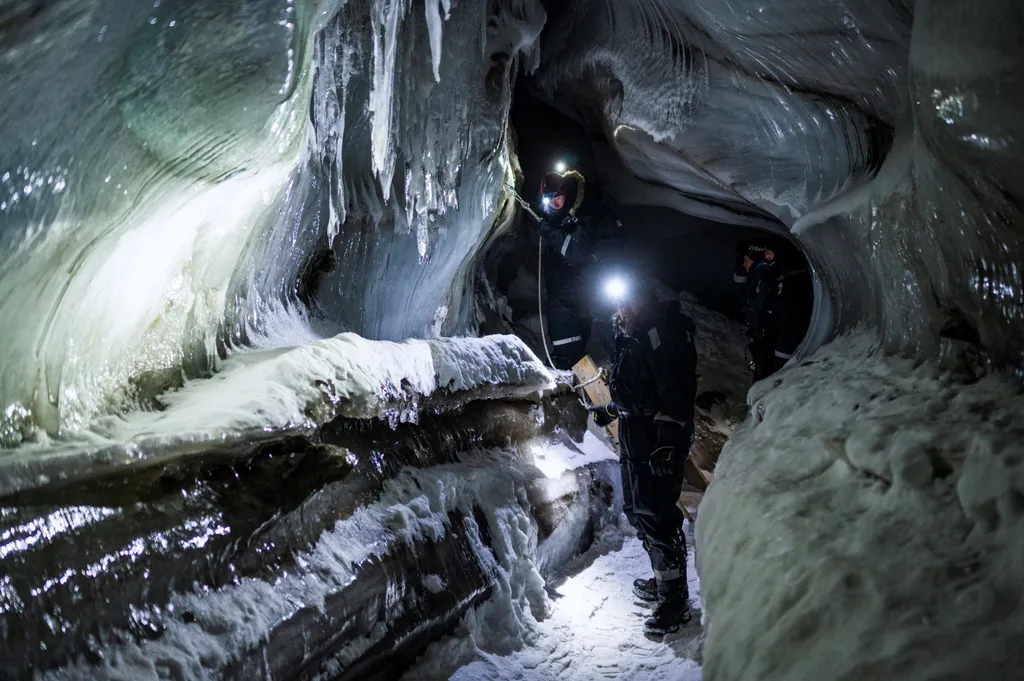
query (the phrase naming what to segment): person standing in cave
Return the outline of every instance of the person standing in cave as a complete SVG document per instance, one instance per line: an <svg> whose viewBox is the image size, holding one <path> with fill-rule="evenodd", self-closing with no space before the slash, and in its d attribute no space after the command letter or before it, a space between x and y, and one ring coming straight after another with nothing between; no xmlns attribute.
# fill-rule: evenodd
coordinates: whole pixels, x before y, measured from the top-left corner
<svg viewBox="0 0 1024 681"><path fill-rule="evenodd" d="M748 346L754 371L754 382L767 378L782 368L790 359L803 338L813 303L813 294L808 271L804 263L789 263L797 258L787 258L783 249L774 244L753 242L739 248L743 258L734 275L734 281L741 286L741 304L750 342Z"/></svg>
<svg viewBox="0 0 1024 681"><path fill-rule="evenodd" d="M615 347L609 383L612 403L589 407L598 425L608 425L614 417L619 419L620 456L623 496L623 510L648 554L655 575L654 579L637 578L633 584L634 595L644 601L658 604L645 623L646 632L663 635L674 631L691 619L686 578L686 544L683 532L684 514L677 504L683 485L683 468L694 438L694 405L697 388L695 326L676 300L658 303L651 289L640 279L633 276L608 292L618 298L615 319Z"/></svg>
<svg viewBox="0 0 1024 681"><path fill-rule="evenodd" d="M602 201L592 198L586 202L586 180L579 171L571 170L563 173L550 173L542 179L540 202L542 221L539 226L545 249L543 273L546 295L545 311L552 349L551 358L557 369L569 370L585 355L593 321L598 322L598 339L607 354L611 355L614 341L608 320L613 312L594 296L602 272L620 260L623 243L621 224L612 211Z"/></svg>

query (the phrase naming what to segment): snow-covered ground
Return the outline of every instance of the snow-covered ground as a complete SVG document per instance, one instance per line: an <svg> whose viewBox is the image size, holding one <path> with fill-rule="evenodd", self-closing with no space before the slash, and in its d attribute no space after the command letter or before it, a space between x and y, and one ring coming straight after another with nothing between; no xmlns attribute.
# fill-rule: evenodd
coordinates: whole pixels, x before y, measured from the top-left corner
<svg viewBox="0 0 1024 681"><path fill-rule="evenodd" d="M839 679L1021 679L1024 575L1024 395L1018 382L994 374L979 378L962 366L956 371L880 353L871 333L838 339L803 361L756 385L750 393L753 413L726 446L697 522L700 573L704 580L707 675L717 681Z"/></svg>
<svg viewBox="0 0 1024 681"><path fill-rule="evenodd" d="M632 596L632 580L638 576L651 576L648 558L623 518L620 525L605 532L589 551L573 560L560 574L545 585L549 601L548 616L540 621L520 648L507 651L508 642L479 636L470 617L450 637L434 644L402 681L549 681L589 681L596 678L629 681L699 681L701 677L700 655L702 640L700 621L699 585L694 565L694 549L690 524L686 525L689 547L687 572L694 617L686 627L660 641L643 634L643 620L651 610Z"/></svg>

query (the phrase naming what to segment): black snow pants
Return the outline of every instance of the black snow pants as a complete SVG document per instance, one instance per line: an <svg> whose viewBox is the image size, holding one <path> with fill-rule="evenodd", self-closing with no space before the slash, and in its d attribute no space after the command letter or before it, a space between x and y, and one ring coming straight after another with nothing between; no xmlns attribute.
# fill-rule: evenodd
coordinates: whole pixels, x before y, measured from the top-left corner
<svg viewBox="0 0 1024 681"><path fill-rule="evenodd" d="M585 349L591 335L591 321L589 313L585 306L585 301L562 298L549 297L546 313L550 337L548 341L551 347L551 356L556 368L569 371L586 353Z"/></svg>
<svg viewBox="0 0 1024 681"><path fill-rule="evenodd" d="M614 352L614 332L612 322L613 307L603 301L595 299L591 283L592 277L575 276L567 282L553 276L549 282L545 313L547 321L552 361L558 369L569 370L586 355L586 348L592 333L592 326L596 325L597 339L608 356Z"/></svg>
<svg viewBox="0 0 1024 681"><path fill-rule="evenodd" d="M676 504L682 488L683 478L683 464L689 448L677 447L675 457L677 464L672 476L656 477L650 469L650 455L656 445L657 429L652 416L619 417L619 432L622 447L620 457L623 494L623 510L649 556L657 580L659 595L687 595L686 572L686 545L683 530L684 515Z"/></svg>

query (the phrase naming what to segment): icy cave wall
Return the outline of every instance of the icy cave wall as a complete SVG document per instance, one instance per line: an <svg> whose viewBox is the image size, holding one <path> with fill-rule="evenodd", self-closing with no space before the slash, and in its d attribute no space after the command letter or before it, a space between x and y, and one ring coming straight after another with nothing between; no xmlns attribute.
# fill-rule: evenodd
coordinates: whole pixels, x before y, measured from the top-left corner
<svg viewBox="0 0 1024 681"><path fill-rule="evenodd" d="M878 329L887 350L922 356L949 355L953 343L968 342L996 365L1020 368L1024 359L1022 288L1021 176L1013 170L1020 162L1021 101L1020 4L869 0L822 3L797 0L702 0L698 2L577 0L548 6L551 14L541 45L543 60L530 83L540 96L607 137L616 159L637 179L605 183L620 203L655 203L726 223L755 225L766 216L777 218L799 235L836 307L826 315L819 304L815 344L860 324Z"/></svg>
<svg viewBox="0 0 1024 681"><path fill-rule="evenodd" d="M536 3L387 0L250 0L114 2L9 2L0 12L0 131L0 345L5 349L0 375L0 442L10 445L40 433L68 435L82 429L98 414L151 405L152 397L186 377L206 375L234 348L293 345L345 330L388 339L470 330L474 318L462 286L475 250L508 202L501 188L508 170L505 133L512 69L535 40L545 17Z"/></svg>

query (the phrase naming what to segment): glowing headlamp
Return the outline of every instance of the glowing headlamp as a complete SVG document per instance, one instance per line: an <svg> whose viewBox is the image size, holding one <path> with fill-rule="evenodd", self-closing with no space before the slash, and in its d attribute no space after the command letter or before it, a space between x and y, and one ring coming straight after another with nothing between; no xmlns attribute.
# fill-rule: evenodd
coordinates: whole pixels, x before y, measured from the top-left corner
<svg viewBox="0 0 1024 681"><path fill-rule="evenodd" d="M548 196L544 196L542 199L542 204L546 207L550 204L551 198Z"/></svg>
<svg viewBox="0 0 1024 681"><path fill-rule="evenodd" d="M623 277L613 276L606 281L604 287L604 293L610 300L616 303L624 302L628 298L629 292L629 287Z"/></svg>
<svg viewBox="0 0 1024 681"><path fill-rule="evenodd" d="M563 161L558 161L555 165L555 171L558 173L564 173L567 169L567 164Z"/></svg>

